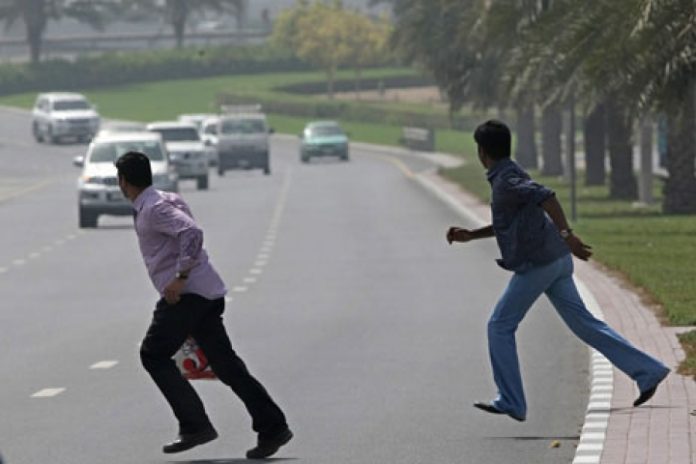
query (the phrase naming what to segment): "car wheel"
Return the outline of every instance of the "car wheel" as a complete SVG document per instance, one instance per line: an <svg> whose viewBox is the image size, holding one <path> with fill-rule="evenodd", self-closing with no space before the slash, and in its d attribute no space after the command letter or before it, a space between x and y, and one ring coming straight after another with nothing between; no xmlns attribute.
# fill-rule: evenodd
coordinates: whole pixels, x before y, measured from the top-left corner
<svg viewBox="0 0 696 464"><path fill-rule="evenodd" d="M264 174L266 175L270 175L271 169L270 171L270 166L268 165L266 165L263 169Z"/></svg>
<svg viewBox="0 0 696 464"><path fill-rule="evenodd" d="M224 176L225 172L226 171L222 168L220 167L219 166L217 171L219 176Z"/></svg>
<svg viewBox="0 0 696 464"><path fill-rule="evenodd" d="M32 126L32 131L34 139L39 143L43 142L43 138L40 133L38 125L35 121Z"/></svg>
<svg viewBox="0 0 696 464"><path fill-rule="evenodd" d="M51 144L58 144L59 140L59 138L58 137L53 135L51 126L48 127L47 138L46 136L47 141Z"/></svg>
<svg viewBox="0 0 696 464"><path fill-rule="evenodd" d="M305 163L309 163L310 159L310 157L308 156L301 156L301 162Z"/></svg>
<svg viewBox="0 0 696 464"><path fill-rule="evenodd" d="M98 215L97 213L85 211L84 209L80 208L79 211L79 228L96 228L98 221Z"/></svg>
<svg viewBox="0 0 696 464"><path fill-rule="evenodd" d="M199 176L197 179L197 189L200 190L207 190L208 188L208 179L209 181L208 175L204 175L206 176Z"/></svg>
<svg viewBox="0 0 696 464"><path fill-rule="evenodd" d="M349 161L349 157L346 155L342 156L339 158L343 161L347 161L345 162Z"/></svg>

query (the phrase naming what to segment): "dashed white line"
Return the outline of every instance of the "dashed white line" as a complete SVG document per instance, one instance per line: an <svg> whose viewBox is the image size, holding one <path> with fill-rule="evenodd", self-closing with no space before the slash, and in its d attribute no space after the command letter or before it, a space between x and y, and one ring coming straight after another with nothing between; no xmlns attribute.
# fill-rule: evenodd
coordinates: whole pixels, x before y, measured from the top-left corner
<svg viewBox="0 0 696 464"><path fill-rule="evenodd" d="M35 259L39 257L40 257L41 253L37 252L33 252L28 255L29 259Z"/></svg>
<svg viewBox="0 0 696 464"><path fill-rule="evenodd" d="M9 270L8 269L4 267L0 267L0 274L5 273Z"/></svg>
<svg viewBox="0 0 696 464"><path fill-rule="evenodd" d="M104 361L100 361L91 365L89 369L109 369L117 365L119 361L113 360L108 360Z"/></svg>
<svg viewBox="0 0 696 464"><path fill-rule="evenodd" d="M49 252L53 250L53 247L51 246L44 246L42 249L43 252Z"/></svg>
<svg viewBox="0 0 696 464"><path fill-rule="evenodd" d="M13 259L13 264L17 266L21 266L25 264L27 262L23 259L15 259L14 261Z"/></svg>
<svg viewBox="0 0 696 464"><path fill-rule="evenodd" d="M68 240L72 240L78 237L74 234L70 234L66 236L67 241Z"/></svg>
<svg viewBox="0 0 696 464"><path fill-rule="evenodd" d="M225 296L225 302L227 303L231 303L233 300L233 298L229 296Z"/></svg>
<svg viewBox="0 0 696 464"><path fill-rule="evenodd" d="M247 277L243 279L243 282L249 284L254 283L258 280L254 277Z"/></svg>
<svg viewBox="0 0 696 464"><path fill-rule="evenodd" d="M67 389L65 388L45 388L31 395L32 398L44 398L53 397L65 391Z"/></svg>
<svg viewBox="0 0 696 464"><path fill-rule="evenodd" d="M233 292L240 293L246 292L248 289L247 287L243 286L234 286L232 290Z"/></svg>
<svg viewBox="0 0 696 464"><path fill-rule="evenodd" d="M254 264L254 266L258 268L266 266L267 262L266 260L257 260Z"/></svg>
<svg viewBox="0 0 696 464"><path fill-rule="evenodd" d="M258 260L267 260L269 257L270 256L266 253L259 253L257 257Z"/></svg>
<svg viewBox="0 0 696 464"><path fill-rule="evenodd" d="M250 269L249 273L254 275L258 275L262 274L263 270L261 269L255 268L251 268L253 269Z"/></svg>
<svg viewBox="0 0 696 464"><path fill-rule="evenodd" d="M57 245L61 245L65 244L65 240L61 239L57 239L59 240L55 240L54 244Z"/></svg>

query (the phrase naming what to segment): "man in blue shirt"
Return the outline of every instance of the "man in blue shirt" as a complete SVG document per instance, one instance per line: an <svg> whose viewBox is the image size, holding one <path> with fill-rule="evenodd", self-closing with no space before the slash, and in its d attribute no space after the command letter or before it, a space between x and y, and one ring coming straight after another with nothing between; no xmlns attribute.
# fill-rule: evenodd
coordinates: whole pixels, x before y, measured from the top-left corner
<svg viewBox="0 0 696 464"><path fill-rule="evenodd" d="M487 170L487 176L492 188L491 204L492 225L473 230L451 226L447 233L447 242L466 242L482 238L495 237L501 252L500 266L514 273L504 293L494 309L488 323L489 352L498 395L493 401L473 404L478 408L490 413L507 415L518 421L525 421L527 412L515 341L516 329L530 307L542 293L546 294L563 320L578 337L601 353L619 369L636 381L640 393L633 406L639 406L651 398L669 370L663 363L638 350L603 322L591 315L579 295L572 277L573 265L571 253L580 259L587 260L591 255L590 247L583 243L570 229L562 209L553 191L533 181L527 173L510 158L511 135L506 125L499 121L491 120L479 126L474 134L480 161Z"/></svg>

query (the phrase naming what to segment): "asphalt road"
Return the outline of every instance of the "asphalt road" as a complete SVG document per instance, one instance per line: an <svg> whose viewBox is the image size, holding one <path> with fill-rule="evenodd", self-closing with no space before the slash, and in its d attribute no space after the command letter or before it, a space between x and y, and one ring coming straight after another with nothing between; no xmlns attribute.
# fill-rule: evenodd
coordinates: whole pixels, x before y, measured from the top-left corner
<svg viewBox="0 0 696 464"><path fill-rule="evenodd" d="M280 137L272 146L273 175L264 176L258 172L228 173L223 179L213 175L210 191L196 192L193 183L182 183L182 192L205 231L206 248L230 290L225 320L237 351L286 412L296 438L277 457L300 463L559 463L572 461L588 396L588 352L562 324L545 299L537 303L520 328L518 340L529 402L528 421L522 424L473 409L471 402L490 399L495 393L488 363L485 333L487 316L509 277L493 263L498 254L493 241L450 247L444 241L445 228L463 221L384 157L354 151L350 163L327 161L301 165L296 142ZM147 278L129 218L101 218L99 230L80 231L77 227L76 181L79 171L70 164L73 156L84 153L84 145L46 146L31 141L27 114L0 109L0 295L0 378L0 451L8 464L179 463L242 463L245 450L255 443L248 416L230 391L217 382L199 381L195 383L221 436L217 441L180 455L161 455L161 445L175 436L177 426L162 397L140 365L137 350L157 297ZM408 158L401 161L415 171L428 167Z"/></svg>

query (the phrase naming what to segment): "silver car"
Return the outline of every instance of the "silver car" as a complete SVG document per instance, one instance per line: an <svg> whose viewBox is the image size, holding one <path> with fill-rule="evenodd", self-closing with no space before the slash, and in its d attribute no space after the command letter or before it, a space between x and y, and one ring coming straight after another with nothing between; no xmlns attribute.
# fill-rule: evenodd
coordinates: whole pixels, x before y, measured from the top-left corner
<svg viewBox="0 0 696 464"><path fill-rule="evenodd" d="M130 151L140 151L150 158L153 178L153 186L159 190L178 191L178 176L170 164L166 150L160 136L150 132L103 133L97 136L90 144L86 155L76 157L74 161L75 166L82 167L82 174L78 181L78 204L79 228L92 228L97 227L99 215L133 215L133 207L122 194L118 185L117 172L114 162L122 155Z"/></svg>
<svg viewBox="0 0 696 464"><path fill-rule="evenodd" d="M270 174L269 136L273 131L267 124L266 116L261 113L231 113L220 115L217 132L218 146L218 175L223 176L226 170L237 169L262 169L266 175Z"/></svg>
<svg viewBox="0 0 696 464"><path fill-rule="evenodd" d="M208 189L208 168L209 164L207 150L201 138L196 125L192 123L185 123L174 121L156 122L147 125L148 131L160 134L165 144L172 163L175 167L180 179L195 179L197 183L197 189L202 190Z"/></svg>
<svg viewBox="0 0 696 464"><path fill-rule="evenodd" d="M99 130L101 119L95 108L83 95L76 93L43 93L38 95L32 113L32 132L35 139L39 142L57 143L66 138L73 138L79 141L90 141Z"/></svg>

